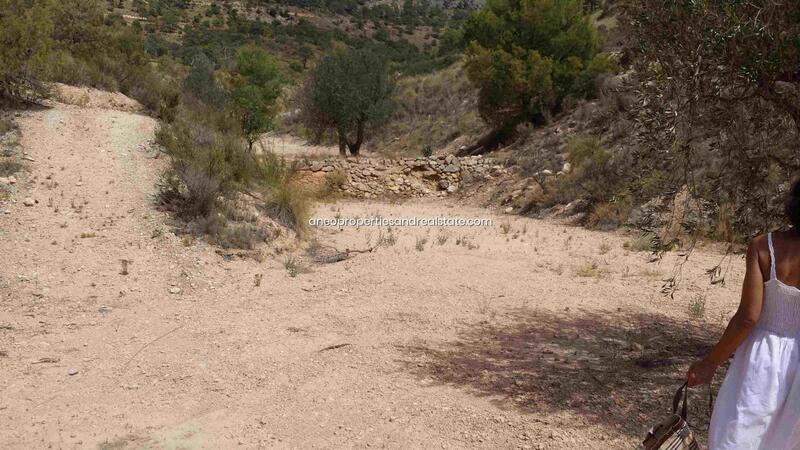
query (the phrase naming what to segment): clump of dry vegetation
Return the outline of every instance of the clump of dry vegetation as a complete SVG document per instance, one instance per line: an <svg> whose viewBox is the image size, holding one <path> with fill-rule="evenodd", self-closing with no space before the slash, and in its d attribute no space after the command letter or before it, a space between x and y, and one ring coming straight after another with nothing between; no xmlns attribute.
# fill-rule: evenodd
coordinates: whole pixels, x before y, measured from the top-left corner
<svg viewBox="0 0 800 450"><path fill-rule="evenodd" d="M274 235L267 225L258 220L259 212L280 224L296 231L299 236L303 236L313 196L294 182L295 169L294 165L269 153L257 154L248 150L248 145L242 136L237 122L224 112L190 100L180 106L173 121L160 127L157 132L157 140L171 157L171 165L162 176L159 186L158 202L164 207L170 210L187 223L186 230L198 234L209 235L212 241L225 248L253 249L257 243L269 241ZM251 204L255 207L248 211Z"/></svg>

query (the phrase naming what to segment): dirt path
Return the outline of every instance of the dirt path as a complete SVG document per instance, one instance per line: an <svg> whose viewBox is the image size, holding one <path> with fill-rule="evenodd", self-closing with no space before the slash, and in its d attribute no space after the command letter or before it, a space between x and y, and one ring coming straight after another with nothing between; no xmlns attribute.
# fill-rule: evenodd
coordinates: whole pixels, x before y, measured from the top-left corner
<svg viewBox="0 0 800 450"><path fill-rule="evenodd" d="M170 231L166 217L152 208L151 195L162 162L147 149L156 123L133 113L58 105L52 109L29 112L20 118L24 148L34 159L16 197L36 198L38 205L9 204L0 219L0 438L3 448L487 448L591 449L604 439L608 448L630 448L648 424L666 412L668 397L689 360L702 351L736 304L743 263L734 259L725 286L710 288L704 271L719 262L719 253L695 251L674 300L657 292L679 257L670 253L662 262L648 264L649 254L622 248L629 237L588 231L441 202L396 204L357 202L320 205L316 217L484 217L494 219L491 227L318 229L320 245L360 250L382 242L377 250L332 264L316 262L314 255L296 255L298 274L292 276L283 257L263 262L224 259L200 241L187 245ZM706 294L705 319L691 318L689 303ZM121 259L131 260L128 275L121 274Z"/></svg>

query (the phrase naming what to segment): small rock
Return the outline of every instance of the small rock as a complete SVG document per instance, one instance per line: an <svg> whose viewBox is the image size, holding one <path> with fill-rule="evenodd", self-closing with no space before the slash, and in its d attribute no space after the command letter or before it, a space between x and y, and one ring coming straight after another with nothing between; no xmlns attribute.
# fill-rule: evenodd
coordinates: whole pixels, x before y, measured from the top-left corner
<svg viewBox="0 0 800 450"><path fill-rule="evenodd" d="M29 207L31 207L35 205L36 201L33 199L29 197L28 197L23 200L23 205Z"/></svg>
<svg viewBox="0 0 800 450"><path fill-rule="evenodd" d="M458 189L456 185L451 185L446 188L448 189L446 189L448 193L455 193L457 190Z"/></svg>
<svg viewBox="0 0 800 450"><path fill-rule="evenodd" d="M179 294L181 293L181 289L178 287L174 286L169 288L169 293L174 294Z"/></svg>
<svg viewBox="0 0 800 450"><path fill-rule="evenodd" d="M445 165L444 172L449 173L455 173L459 171L460 169L460 167L458 165L454 164L450 164L446 166Z"/></svg>
<svg viewBox="0 0 800 450"><path fill-rule="evenodd" d="M68 371L68 375L71 376L73 376L77 374L78 372L78 370L74 368L70 368Z"/></svg>
<svg viewBox="0 0 800 450"><path fill-rule="evenodd" d="M17 183L17 180L14 175L10 175L7 179L8 180L8 184L10 184L12 185Z"/></svg>

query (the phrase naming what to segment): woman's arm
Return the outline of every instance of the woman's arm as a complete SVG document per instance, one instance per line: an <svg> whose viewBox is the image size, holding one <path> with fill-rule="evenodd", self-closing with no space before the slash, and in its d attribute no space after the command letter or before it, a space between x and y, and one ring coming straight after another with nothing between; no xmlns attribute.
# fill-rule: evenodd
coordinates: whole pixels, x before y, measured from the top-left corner
<svg viewBox="0 0 800 450"><path fill-rule="evenodd" d="M730 357L730 356L749 335L752 331L760 317L763 299L764 285L764 279L760 266L757 247L755 243L751 242L747 250L746 265L746 271L742 291L742 297L738 310L730 321L722 337L705 358L693 364L689 369L687 375L688 386L694 386L710 383L717 368Z"/></svg>

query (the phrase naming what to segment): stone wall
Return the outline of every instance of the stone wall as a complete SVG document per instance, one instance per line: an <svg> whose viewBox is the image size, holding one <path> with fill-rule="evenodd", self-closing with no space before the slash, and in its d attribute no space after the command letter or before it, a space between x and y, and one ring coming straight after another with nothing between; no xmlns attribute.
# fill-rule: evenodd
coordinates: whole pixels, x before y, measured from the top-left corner
<svg viewBox="0 0 800 450"><path fill-rule="evenodd" d="M474 182L488 180L508 174L508 170L493 159L480 156L462 157L446 156L392 159L364 158L340 158L312 161L301 169L336 180L347 181L341 185L341 190L353 196L368 198L389 195L396 195L417 197L428 196L441 196L455 193L464 186Z"/></svg>

